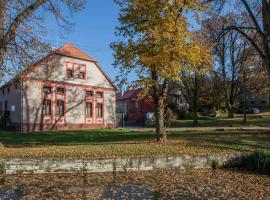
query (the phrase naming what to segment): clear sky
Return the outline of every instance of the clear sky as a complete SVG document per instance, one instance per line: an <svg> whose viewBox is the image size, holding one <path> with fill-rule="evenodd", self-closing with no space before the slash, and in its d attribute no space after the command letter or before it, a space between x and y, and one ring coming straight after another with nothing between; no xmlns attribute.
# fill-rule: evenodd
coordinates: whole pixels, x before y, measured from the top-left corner
<svg viewBox="0 0 270 200"><path fill-rule="evenodd" d="M61 46L66 43L72 43L76 46L90 55L96 60L97 60L102 67L111 79L114 80L118 72L118 70L113 67L114 59L113 55L113 51L110 47L110 43L111 43L117 40L117 38L115 35L115 29L118 24L119 9L118 5L113 2L113 0L88 0L86 7L83 11L76 13L71 17L70 16L70 21L74 23L73 30L67 33L63 30L61 30L61 34L58 27L53 18L48 17L48 22L49 30L54 30L50 32L47 38L48 42L50 42L53 47ZM197 27L196 21L190 16L189 17L192 29ZM136 79L136 75L133 73L128 76L129 81L132 81ZM57 41L57 37L59 38Z"/></svg>
<svg viewBox="0 0 270 200"><path fill-rule="evenodd" d="M61 30L62 34L59 32L59 28L55 28L48 37L48 42L50 42L52 46L57 47L57 35L59 38L58 42L59 46L61 46L66 43L72 43L76 46L90 55L96 60L97 60L102 67L112 80L114 80L117 74L117 70L112 65L114 61L113 55L113 51L110 47L110 43L118 39L117 38L114 33L115 32L115 28L118 24L118 17L119 13L118 6L111 0L88 0L86 8L82 11L74 14L70 19L74 23L73 30L67 33ZM53 27L57 27L52 20L47 23Z"/></svg>

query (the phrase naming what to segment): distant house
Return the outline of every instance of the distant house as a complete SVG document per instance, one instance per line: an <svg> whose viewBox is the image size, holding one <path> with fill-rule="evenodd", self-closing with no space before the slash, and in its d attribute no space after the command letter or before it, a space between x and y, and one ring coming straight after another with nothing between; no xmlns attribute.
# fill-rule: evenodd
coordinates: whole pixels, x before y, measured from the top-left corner
<svg viewBox="0 0 270 200"><path fill-rule="evenodd" d="M20 73L16 77L0 88L0 107L1 113L9 113L7 126L15 128L20 131L37 131L57 129L78 129L85 128L114 127L116 123L115 103L116 97L116 88L112 82L99 65L94 59L71 44L67 44L62 47L53 51L46 57L37 62Z"/></svg>
<svg viewBox="0 0 270 200"><path fill-rule="evenodd" d="M150 112L154 112L154 106L153 102L149 101L147 101L147 97L139 100L138 96L141 91L141 89L134 89L124 92L123 94L121 93L117 93L116 96L116 107L117 113L123 113L125 117L125 121L130 124L134 124L138 123L140 124L144 123L146 113Z"/></svg>
<svg viewBox="0 0 270 200"><path fill-rule="evenodd" d="M143 124L145 123L147 113L153 113L154 111L154 102L150 100L149 99L148 97L142 98L144 99L139 99L138 96L142 89L132 89L134 90L130 90L123 93L117 93L116 96L116 112L124 114L126 123L131 125L138 124ZM188 105L185 100L181 92L177 89L177 90L173 88L169 88L168 97L168 102L172 102L172 103L176 104L177 108L180 109L182 108L187 109Z"/></svg>

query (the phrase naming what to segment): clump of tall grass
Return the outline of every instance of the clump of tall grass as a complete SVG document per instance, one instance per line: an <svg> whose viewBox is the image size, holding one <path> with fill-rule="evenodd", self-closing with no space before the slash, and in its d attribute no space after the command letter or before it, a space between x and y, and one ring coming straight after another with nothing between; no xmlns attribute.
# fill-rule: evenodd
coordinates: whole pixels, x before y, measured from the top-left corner
<svg viewBox="0 0 270 200"><path fill-rule="evenodd" d="M268 150L258 149L260 150L257 150L249 156L247 158L245 162L245 166L247 169L256 171L259 173L267 174L270 175L270 151Z"/></svg>

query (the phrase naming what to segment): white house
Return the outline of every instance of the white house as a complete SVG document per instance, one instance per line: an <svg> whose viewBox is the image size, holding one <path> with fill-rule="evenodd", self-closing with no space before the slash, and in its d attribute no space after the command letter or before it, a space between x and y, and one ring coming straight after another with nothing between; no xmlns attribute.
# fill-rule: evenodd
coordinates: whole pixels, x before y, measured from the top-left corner
<svg viewBox="0 0 270 200"><path fill-rule="evenodd" d="M67 44L62 47L53 51L47 56L17 75L16 77L0 88L0 108L2 112L9 111L9 120L8 125L22 132L61 129L76 129L87 128L114 127L116 123L115 100L116 102L116 87L94 59L71 44Z"/></svg>

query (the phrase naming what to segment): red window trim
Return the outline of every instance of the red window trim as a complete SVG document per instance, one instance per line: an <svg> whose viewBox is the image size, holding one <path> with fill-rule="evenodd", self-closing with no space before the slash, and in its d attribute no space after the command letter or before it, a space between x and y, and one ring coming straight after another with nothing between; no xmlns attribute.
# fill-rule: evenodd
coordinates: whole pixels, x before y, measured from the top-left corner
<svg viewBox="0 0 270 200"><path fill-rule="evenodd" d="M87 91L88 92L92 92L92 96L88 97L89 98L88 100L86 96L86 95L85 96L84 101L84 110L85 122L86 124L87 119L92 119L93 121L95 113L94 108L94 91L92 90L85 90L85 93L86 94ZM90 117L86 115L86 108L87 110L86 105L87 102L91 102L92 104L92 116ZM90 99L91 98L91 101Z"/></svg>
<svg viewBox="0 0 270 200"><path fill-rule="evenodd" d="M59 116L64 117L65 115L65 108L66 110L65 104L65 100L61 99L56 99L55 108L55 116L57 117L61 117ZM64 106L63 111L63 115L58 115L57 110L57 106L59 101L63 101L63 108Z"/></svg>
<svg viewBox="0 0 270 200"><path fill-rule="evenodd" d="M42 116L45 117L52 117L53 116L52 109L53 104L52 106L53 103L51 98L44 98L42 102ZM44 110L44 101L50 101L50 113L52 114L49 115L43 114L44 112L43 108Z"/></svg>
<svg viewBox="0 0 270 200"><path fill-rule="evenodd" d="M66 61L66 78L69 79L74 79L75 70L74 69L74 64L76 64L72 62ZM72 69L73 74L72 72L72 78L69 78L68 76L68 72L69 69ZM72 64L72 68L69 67L68 64Z"/></svg>
<svg viewBox="0 0 270 200"><path fill-rule="evenodd" d="M96 117L100 119L101 117L103 120L104 114L104 106L102 101L102 103L98 102L96 104L96 108L98 108L98 105L102 104L101 105L101 110L102 108L101 116L98 116L98 112L96 113Z"/></svg>
<svg viewBox="0 0 270 200"><path fill-rule="evenodd" d="M84 64L78 64L77 71L78 69L78 79L85 80L86 80L86 65ZM84 78L80 78L80 74L81 72L84 73ZM84 69L81 69L82 68Z"/></svg>
<svg viewBox="0 0 270 200"><path fill-rule="evenodd" d="M79 76L77 78L82 80L86 80L86 64L83 64L74 62L66 61L66 78L69 79L71 78L68 78L68 69L72 69L73 72L71 80L72 78L74 81L75 77L75 65L78 65L77 69L76 69L78 73L77 74L79 75L81 71L82 72L84 73L84 78L80 78ZM73 65L72 66L72 68L68 67L69 64ZM80 69L83 67L85 69Z"/></svg>
<svg viewBox="0 0 270 200"><path fill-rule="evenodd" d="M95 96L94 94L96 100L95 103L95 115L96 119L102 119L104 125L104 112L105 114L104 107L104 91L100 90L96 90L95 92ZM98 103L102 104L102 114L101 118L99 115L98 117L96 111L97 105ZM98 97L97 98L96 93L102 93L102 97ZM102 102L98 102L97 99L102 99Z"/></svg>
<svg viewBox="0 0 270 200"><path fill-rule="evenodd" d="M65 95L66 90L65 87L57 86L56 85L56 89L55 93L58 95ZM57 91L58 88L60 88L64 89L64 93L58 92Z"/></svg>

